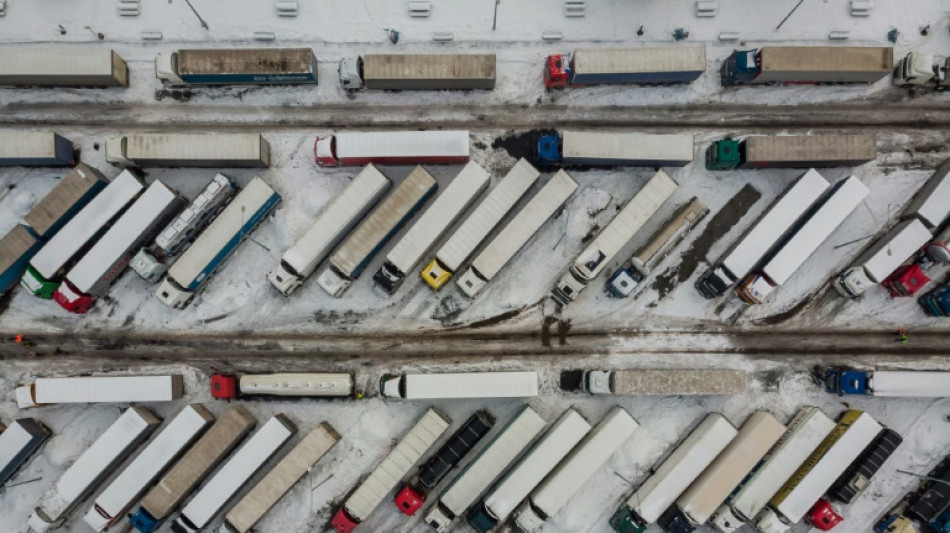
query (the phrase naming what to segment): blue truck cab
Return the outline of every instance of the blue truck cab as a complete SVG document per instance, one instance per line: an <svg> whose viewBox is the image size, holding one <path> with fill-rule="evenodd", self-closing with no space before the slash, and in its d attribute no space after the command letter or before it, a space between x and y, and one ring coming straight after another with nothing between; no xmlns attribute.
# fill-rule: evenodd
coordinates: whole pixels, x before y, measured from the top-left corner
<svg viewBox="0 0 950 533"><path fill-rule="evenodd" d="M825 374L825 386L826 392L842 395L868 395L868 382L870 378L870 372L864 371L851 370L840 368L828 368Z"/></svg>
<svg viewBox="0 0 950 533"><path fill-rule="evenodd" d="M752 81L759 75L760 71L758 49L750 50L735 50L723 64L721 72L721 81L724 86L744 84Z"/></svg>
<svg viewBox="0 0 950 533"><path fill-rule="evenodd" d="M918 302L927 314L931 316L942 317L950 316L950 286L946 285L941 285L919 298Z"/></svg>
<svg viewBox="0 0 950 533"><path fill-rule="evenodd" d="M136 513L130 517L130 523L135 529L142 533L150 533L156 529L161 524L162 520L153 517L144 509L140 507Z"/></svg>
<svg viewBox="0 0 950 533"><path fill-rule="evenodd" d="M561 161L561 139L560 135L555 133L550 135L542 135L538 140L536 155L536 163L541 166L557 166Z"/></svg>

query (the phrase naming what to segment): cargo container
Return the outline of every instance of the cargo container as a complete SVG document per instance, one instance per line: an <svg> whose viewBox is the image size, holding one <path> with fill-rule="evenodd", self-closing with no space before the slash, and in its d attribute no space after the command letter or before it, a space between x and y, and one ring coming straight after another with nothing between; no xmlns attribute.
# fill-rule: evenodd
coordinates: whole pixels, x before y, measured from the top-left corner
<svg viewBox="0 0 950 533"><path fill-rule="evenodd" d="M766 211L720 259L714 266L699 278L695 285L697 289L705 298L710 299L723 295L735 283L746 276L775 245L794 228L796 224L818 199L830 186L829 182L816 171L808 171L793 183Z"/></svg>
<svg viewBox="0 0 950 533"><path fill-rule="evenodd" d="M149 533L157 528L219 463L227 456L252 429L258 420L243 406L234 406L218 419L208 430L181 458L144 497L138 510L130 519L132 526L142 533Z"/></svg>
<svg viewBox="0 0 950 533"><path fill-rule="evenodd" d="M256 133L142 133L108 139L105 144L105 157L107 162L119 166L152 167L199 167L268 168L270 164L270 145L261 135Z"/></svg>
<svg viewBox="0 0 950 533"><path fill-rule="evenodd" d="M560 278L551 292L551 297L560 307L571 303L585 287L596 278L678 188L677 183L661 170L655 174L579 255Z"/></svg>
<svg viewBox="0 0 950 533"><path fill-rule="evenodd" d="M371 164L365 167L321 212L314 223L300 239L289 249L283 255L278 266L268 274L268 280L283 296L289 296L315 271L318 266L389 190L393 183Z"/></svg>
<svg viewBox="0 0 950 533"><path fill-rule="evenodd" d="M565 413L525 455L489 492L472 510L467 516L469 524L481 533L487 533L499 524L505 522L518 505L557 465L591 429L591 425L573 409L568 409Z"/></svg>
<svg viewBox="0 0 950 533"><path fill-rule="evenodd" d="M693 161L693 136L689 134L661 134L606 132L563 131L555 134L541 136L537 142L536 163L542 166L602 166L606 167L627 166L645 167L684 166Z"/></svg>
<svg viewBox="0 0 950 533"><path fill-rule="evenodd" d="M245 443L209 480L185 506L171 526L173 533L197 533L209 524L218 513L248 481L297 431L297 427L282 414L273 416L255 433Z"/></svg>
<svg viewBox="0 0 950 533"><path fill-rule="evenodd" d="M59 527L68 519L70 513L94 491L118 465L140 446L161 422L151 411L143 407L133 407L128 409L75 460L52 487L39 501L28 521L29 528L38 533L43 533Z"/></svg>
<svg viewBox="0 0 950 533"><path fill-rule="evenodd" d="M19 469L23 467L51 435L50 430L35 418L21 418L13 421L0 435L0 486L5 485L16 473Z"/></svg>
<svg viewBox="0 0 950 533"><path fill-rule="evenodd" d="M341 60L338 67L339 79L343 88L349 90L365 89L380 90L466 90L477 89L490 90L495 87L496 73L496 54L367 54L359 57L346 57Z"/></svg>
<svg viewBox="0 0 950 533"><path fill-rule="evenodd" d="M43 240L48 240L78 213L100 192L109 184L109 180L98 170L80 162L45 195L24 217L24 222L37 237Z"/></svg>
<svg viewBox="0 0 950 533"><path fill-rule="evenodd" d="M882 397L943 397L950 396L950 372L940 371L864 371L842 367L831 367L825 371L825 387L827 392L842 395L864 395Z"/></svg>
<svg viewBox="0 0 950 533"><path fill-rule="evenodd" d="M415 476L395 495L394 502L397 508L406 515L412 516L424 503L429 492L434 489L447 474L451 470L461 462L464 458L490 430L495 422L494 416L486 410L480 410L472 415L428 460L419 467Z"/></svg>
<svg viewBox="0 0 950 533"><path fill-rule="evenodd" d="M947 75L948 68L950 68L950 62L946 56L937 54L912 51L899 61L894 70L893 79L895 85L903 87L913 87L929 85L938 90L943 90L950 86L950 79Z"/></svg>
<svg viewBox="0 0 950 533"><path fill-rule="evenodd" d="M211 395L217 399L231 399L248 396L307 397L349 397L354 395L355 384L353 374L347 373L275 373L271 374L245 374L238 377L228 374L214 374L211 378Z"/></svg>
<svg viewBox="0 0 950 533"><path fill-rule="evenodd" d="M315 465L341 437L329 423L322 422L306 436L285 456L226 514L221 529L222 533L247 533L269 510L275 504Z"/></svg>
<svg viewBox="0 0 950 533"><path fill-rule="evenodd" d="M737 289L739 296L747 303L751 305L763 303L773 291L789 280L796 271L861 203L870 191L858 178L852 176L836 184L793 229L791 234L782 239L777 246L765 256L761 263L761 267L753 271Z"/></svg>
<svg viewBox="0 0 950 533"><path fill-rule="evenodd" d="M353 231L329 258L329 266L318 276L318 284L331 296L339 298L359 276L375 255L422 207L435 193L438 187L437 181L421 166L417 166L408 177L393 190Z"/></svg>
<svg viewBox="0 0 950 533"><path fill-rule="evenodd" d="M95 243L111 224L144 189L144 183L127 171L120 174L53 236L34 256L22 278L21 283L29 292L41 298L51 299L66 273Z"/></svg>
<svg viewBox="0 0 950 533"><path fill-rule="evenodd" d="M717 412L706 416L659 466L651 470L652 473L610 519L609 523L612 529L620 533L642 533L650 525L656 522L660 517L727 446L737 436L737 431L727 419Z"/></svg>
<svg viewBox="0 0 950 533"><path fill-rule="evenodd" d="M169 422L166 426L143 450L96 498L92 506L83 519L89 527L98 532L107 531L124 517L126 512L171 463L175 461L214 420L214 416L200 404L192 404L187 406Z"/></svg>
<svg viewBox="0 0 950 533"><path fill-rule="evenodd" d="M732 85L854 83L874 83L891 73L894 64L892 47L795 46L766 46L757 49L734 51L723 63L721 70L721 81L724 86Z"/></svg>
<svg viewBox="0 0 950 533"><path fill-rule="evenodd" d="M879 470L883 464L896 450L903 440L901 435L890 429L883 429L875 439L835 482L829 492L830 497L844 504L851 504L867 487L871 479Z"/></svg>
<svg viewBox="0 0 950 533"><path fill-rule="evenodd" d="M542 188L508 223L473 260L470 268L455 281L464 294L473 299L498 273L527 243L543 224L559 210L578 187L577 183L564 171L560 169Z"/></svg>
<svg viewBox="0 0 950 533"><path fill-rule="evenodd" d="M514 523L525 533L536 533L542 529L547 519L556 515L632 435L640 425L622 408L618 406L612 408L598 424L586 435L539 485L532 490L524 502L515 511Z"/></svg>
<svg viewBox="0 0 950 533"><path fill-rule="evenodd" d="M540 173L522 157L499 183L490 191L486 197L468 216L441 247L427 266L422 270L421 275L428 285L438 291L451 277L478 246L512 209L539 177Z"/></svg>
<svg viewBox="0 0 950 533"><path fill-rule="evenodd" d="M524 372L478 372L456 373L402 374L384 374L380 380L380 395L385 398L398 398L412 400L422 400L448 398L478 398L533 397L538 395L538 374L532 370Z"/></svg>
<svg viewBox="0 0 950 533"><path fill-rule="evenodd" d="M713 142L706 150L706 168L710 170L720 170L776 168L854 167L875 160L877 156L876 135L849 135L827 134L825 135L797 135L753 136L740 140L729 138Z"/></svg>
<svg viewBox="0 0 950 533"><path fill-rule="evenodd" d="M548 55L545 60L544 81L547 89L598 84L635 84L662 85L692 82L701 76L706 67L705 45L689 46L647 47L628 49L579 49L570 54Z"/></svg>
<svg viewBox="0 0 950 533"><path fill-rule="evenodd" d="M373 277L374 282L388 294L392 294L427 252L461 216L473 203L478 196L488 187L490 176L481 166L474 162L469 162L448 186L444 192L440 194L389 252L384 263Z"/></svg>
<svg viewBox="0 0 950 533"><path fill-rule="evenodd" d="M27 227L21 224L16 224L9 232L0 239L0 295L4 294L18 283L26 272L31 260L42 247L44 243L33 235Z"/></svg>
<svg viewBox="0 0 950 533"><path fill-rule="evenodd" d="M111 285L123 274L135 251L148 242L152 241L159 232L187 203L178 193L156 180L146 190L117 220L85 255L67 273L63 282L54 293L54 300L67 311L78 314L86 313L98 297L103 296Z"/></svg>
<svg viewBox="0 0 950 533"><path fill-rule="evenodd" d="M0 167L14 166L33 167L49 167L72 166L77 162L71 141L60 135L50 131L8 131L0 133Z"/></svg>
<svg viewBox="0 0 950 533"><path fill-rule="evenodd" d="M26 48L8 45L0 49L0 86L90 87L129 87L129 70L125 61L114 50L102 48Z"/></svg>
<svg viewBox="0 0 950 533"><path fill-rule="evenodd" d="M736 370L664 369L637 369L633 370L600 370L568 371L580 375L578 381L581 389L593 394L616 395L727 395L744 393L747 389L747 372ZM573 376L565 376L566 372L562 372L562 384Z"/></svg>
<svg viewBox="0 0 950 533"><path fill-rule="evenodd" d="M159 281L175 258L183 252L203 229L207 227L233 198L240 188L229 178L219 172L193 201L170 223L165 227L150 246L141 248L132 259L130 265L137 274L148 281L154 283Z"/></svg>
<svg viewBox="0 0 950 533"><path fill-rule="evenodd" d="M940 227L950 214L950 159L942 162L936 169L931 177L918 191L902 213L901 218L918 218L932 231Z"/></svg>
<svg viewBox="0 0 950 533"><path fill-rule="evenodd" d="M161 302L173 308L183 308L189 304L199 290L213 277L217 270L236 249L276 206L281 200L281 196L259 177L255 177L234 199L179 258L172 266L156 291L156 295Z"/></svg>
<svg viewBox="0 0 950 533"><path fill-rule="evenodd" d="M317 138L314 145L315 160L317 165L327 167L378 164L446 164L467 163L470 155L469 131L387 131L385 132L365 132L343 133L332 136Z"/></svg>
<svg viewBox="0 0 950 533"><path fill-rule="evenodd" d="M163 375L147 376L132 376L69 377L61 378L37 378L34 383L16 387L15 394L18 407L23 408L62 403L134 403L171 401L183 397L183 379L181 375Z"/></svg>
<svg viewBox="0 0 950 533"><path fill-rule="evenodd" d="M300 84L317 83L317 60L311 48L263 48L227 49L213 48L209 49L181 49L170 52L157 54L155 62L155 76L164 83L172 86L195 85L229 85Z"/></svg>
<svg viewBox="0 0 950 533"><path fill-rule="evenodd" d="M431 407L383 460L343 503L331 520L331 524L338 533L349 533L361 523L366 520L375 508L379 506L408 473L435 444L446 431L451 423L450 419Z"/></svg>
<svg viewBox="0 0 950 533"><path fill-rule="evenodd" d="M777 492L830 432L836 424L817 408L808 406L801 409L788 425L787 429L750 474L742 482L729 498L711 517L710 524L723 533L732 533L745 523L751 523L766 506L771 497Z"/></svg>
<svg viewBox="0 0 950 533"><path fill-rule="evenodd" d="M675 212L633 256L628 265L623 266L608 278L606 286L607 293L615 297L624 298L630 296L643 282L652 271L687 235L710 211L699 199L694 197Z"/></svg>
<svg viewBox="0 0 950 533"><path fill-rule="evenodd" d="M841 296L852 297L859 296L871 287L883 282L900 266L931 240L932 234L919 219L911 219L900 223L876 241L871 247L866 249L847 269L833 279L832 286Z"/></svg>
<svg viewBox="0 0 950 533"><path fill-rule="evenodd" d="M449 530L456 518L463 515L491 485L522 453L542 430L547 422L535 411L525 404L514 417L455 478L445 489L437 502L425 516L424 522L440 533Z"/></svg>

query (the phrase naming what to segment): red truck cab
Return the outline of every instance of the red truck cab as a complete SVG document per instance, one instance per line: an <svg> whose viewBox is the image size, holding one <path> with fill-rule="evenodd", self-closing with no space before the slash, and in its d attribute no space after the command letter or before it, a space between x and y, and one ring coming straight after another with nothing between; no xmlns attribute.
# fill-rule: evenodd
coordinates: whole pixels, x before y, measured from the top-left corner
<svg viewBox="0 0 950 533"><path fill-rule="evenodd" d="M825 531L830 530L843 521L843 517L836 512L829 501L825 499L821 499L815 504L806 516L808 521L816 528Z"/></svg>
<svg viewBox="0 0 950 533"><path fill-rule="evenodd" d="M227 400L233 399L237 397L237 384L235 376L224 374L213 374L210 381L211 387L211 393L213 398Z"/></svg>
<svg viewBox="0 0 950 533"><path fill-rule="evenodd" d="M342 506L333 517L331 520L331 526L339 533L350 533L360 523L351 517Z"/></svg>
<svg viewBox="0 0 950 533"><path fill-rule="evenodd" d="M558 55L552 55L547 57L545 62L544 79L546 89L563 88L567 86L570 78L570 71L567 65L568 57L560 54Z"/></svg>
<svg viewBox="0 0 950 533"><path fill-rule="evenodd" d="M86 313L95 301L94 297L87 295L76 289L67 281L62 282L53 295L53 299L64 309L72 313L78 314L82 314Z"/></svg>
<svg viewBox="0 0 950 533"><path fill-rule="evenodd" d="M397 493L394 499L395 502L400 511L409 516L412 516L421 508L425 501L424 497L408 485L407 485Z"/></svg>
<svg viewBox="0 0 950 533"><path fill-rule="evenodd" d="M898 297L913 296L928 283L931 281L919 264L914 263L902 266L884 280L882 284L888 291L891 297Z"/></svg>

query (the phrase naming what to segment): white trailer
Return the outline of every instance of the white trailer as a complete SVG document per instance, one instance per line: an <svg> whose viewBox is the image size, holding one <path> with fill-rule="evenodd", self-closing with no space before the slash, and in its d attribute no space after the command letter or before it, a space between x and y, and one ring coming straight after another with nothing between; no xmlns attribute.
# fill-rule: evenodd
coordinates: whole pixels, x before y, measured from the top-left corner
<svg viewBox="0 0 950 533"><path fill-rule="evenodd" d="M51 435L50 430L34 418L21 418L13 421L0 435L0 488L2 488L42 445Z"/></svg>
<svg viewBox="0 0 950 533"><path fill-rule="evenodd" d="M314 145L315 160L318 166L364 165L372 163L383 164L451 164L468 162L470 154L469 131L385 131L383 132L364 132L342 133L333 136L317 138Z"/></svg>
<svg viewBox="0 0 950 533"><path fill-rule="evenodd" d="M591 370L583 372L581 385L584 390L593 394L632 395L724 395L745 393L747 389L747 373L739 370L663 369L639 369L637 370Z"/></svg>
<svg viewBox="0 0 950 533"><path fill-rule="evenodd" d="M560 307L569 304L608 264L672 195L679 186L661 169L654 175L572 263L556 284L550 295Z"/></svg>
<svg viewBox="0 0 950 533"><path fill-rule="evenodd" d="M505 477L500 480L468 517L469 524L481 533L486 533L505 521L515 509L529 494L557 465L591 429L591 425L571 407L566 412L508 473Z"/></svg>
<svg viewBox="0 0 950 533"><path fill-rule="evenodd" d="M816 171L809 170L793 183L720 259L717 264L696 281L696 288L705 298L710 299L725 294L726 290L749 273L775 244L794 227L797 222L830 186L829 182Z"/></svg>
<svg viewBox="0 0 950 533"><path fill-rule="evenodd" d="M173 86L196 85L237 85L288 84L317 83L317 60L312 48L255 48L225 49L216 47L208 49L180 49L170 52L157 54L155 62L155 76L166 84Z"/></svg>
<svg viewBox="0 0 950 533"><path fill-rule="evenodd" d="M469 162L452 181L443 193L438 196L429 207L388 253L385 262L373 277L375 284L389 294L393 293L416 264L421 260L423 256L461 216L472 204L479 195L488 187L490 176L481 166L474 162Z"/></svg>
<svg viewBox="0 0 950 533"><path fill-rule="evenodd" d="M835 423L816 407L803 407L788 425L787 429L752 472L733 493L729 498L711 517L710 522L721 533L732 533L745 523L750 522L765 508L771 498L831 431L835 427Z"/></svg>
<svg viewBox="0 0 950 533"><path fill-rule="evenodd" d="M849 410L844 413L836 426L789 479L769 501L768 507L762 511L756 521L756 527L764 533L775 533L789 531L791 525L797 523L829 489L832 485L865 448L878 436L883 427L866 413L856 410Z"/></svg>
<svg viewBox="0 0 950 533"><path fill-rule="evenodd" d="M787 237L763 259L762 266L749 275L736 291L746 303L754 305L764 302L773 291L789 280L796 271L861 203L870 191L858 178L852 176L835 185L791 235Z"/></svg>
<svg viewBox="0 0 950 533"><path fill-rule="evenodd" d="M0 167L13 166L71 166L77 163L72 142L68 139L51 131L1 131L0 136Z"/></svg>
<svg viewBox="0 0 950 533"><path fill-rule="evenodd" d="M950 213L950 158L939 165L932 176L916 194L907 206L902 214L902 218L918 218L932 231L939 227L947 218Z"/></svg>
<svg viewBox="0 0 950 533"><path fill-rule="evenodd" d="M340 533L348 533L360 523L366 520L376 507L380 505L399 483L432 447L446 431L451 423L449 419L431 407L383 460L345 501L343 505L332 518L331 525Z"/></svg>
<svg viewBox="0 0 950 533"><path fill-rule="evenodd" d="M129 83L129 71L126 63L115 51L105 48L89 48L76 46L69 48L27 48L8 45L0 48L0 86L95 87L127 87Z"/></svg>
<svg viewBox="0 0 950 533"><path fill-rule="evenodd" d="M184 507L177 519L172 523L171 528L174 533L196 533L209 524L218 513L247 482L297 431L297 427L282 414L277 414L269 419L210 479Z"/></svg>
<svg viewBox="0 0 950 533"><path fill-rule="evenodd" d="M474 259L470 268L456 280L459 287L469 298L474 298L484 287L514 256L542 226L547 220L557 212L578 187L577 183L565 172L561 170L547 182L541 190L536 194Z"/></svg>
<svg viewBox="0 0 950 533"><path fill-rule="evenodd" d="M322 422L306 436L261 479L226 515L221 528L221 532L240 533L247 533L287 491L313 467L341 437L328 422Z"/></svg>
<svg viewBox="0 0 950 533"><path fill-rule="evenodd" d="M711 413L693 430L659 466L652 470L653 473L621 507L610 520L610 524L616 531L640 530L656 522L659 518L737 435L737 430L725 417L717 413Z"/></svg>
<svg viewBox="0 0 950 533"><path fill-rule="evenodd" d="M640 424L622 408L618 406L611 409L607 414L571 451L557 466L530 494L515 512L515 524L527 533L536 533L542 529L546 520L558 513L571 499L633 434Z"/></svg>
<svg viewBox="0 0 950 533"><path fill-rule="evenodd" d="M611 132L564 131L559 134L546 135L539 138L537 151L539 164L545 166L561 165L566 166L638 166L642 167L685 166L692 162L694 154L694 140L692 134L658 134Z"/></svg>
<svg viewBox="0 0 950 533"><path fill-rule="evenodd" d="M83 519L94 531L103 532L109 529L125 516L126 511L131 507L153 482L214 420L214 416L200 404L192 404L185 407L105 489L95 500Z"/></svg>
<svg viewBox="0 0 950 533"><path fill-rule="evenodd" d="M113 165L144 167L144 166L266 168L270 166L270 146L260 133L142 133L107 139L105 146L105 160Z"/></svg>
<svg viewBox="0 0 950 533"><path fill-rule="evenodd" d="M885 371L875 370L864 374L863 392L868 395L878 397L945 397L950 396L950 372L944 371Z"/></svg>
<svg viewBox="0 0 950 533"><path fill-rule="evenodd" d="M469 215L442 246L433 259L422 271L422 278L435 290L439 290L461 266L466 259L508 213L527 191L539 179L540 173L522 157L501 181L490 191L486 197Z"/></svg>
<svg viewBox="0 0 950 533"><path fill-rule="evenodd" d="M268 274L268 280L283 296L288 296L300 287L326 257L377 203L389 189L393 183L370 163L324 208L313 224L301 238L289 249L283 255L278 266Z"/></svg>
<svg viewBox="0 0 950 533"><path fill-rule="evenodd" d="M183 397L183 379L181 375L157 375L155 376L112 376L90 377L38 378L32 384L16 387L15 392L16 400L19 408L27 408L42 405L65 403L138 403L171 401Z"/></svg>
<svg viewBox="0 0 950 533"><path fill-rule="evenodd" d="M355 386L353 374L348 373L274 373L270 374L247 374L241 375L237 382L239 395L297 397L345 397L353 395ZM227 377L233 380L233 375ZM214 386L214 376L211 384Z"/></svg>
<svg viewBox="0 0 950 533"><path fill-rule="evenodd" d="M910 258L932 238L931 231L917 218L900 223L879 239L856 259L849 268L840 274L832 281L832 285L839 294L848 297L855 297L862 294L871 287L881 283L902 264Z"/></svg>
<svg viewBox="0 0 950 533"><path fill-rule="evenodd" d="M496 75L496 54L366 54L359 57L346 57L340 60L338 70L340 83L345 90L356 90L364 88L374 90L473 90L482 89L489 90L494 88Z"/></svg>
<svg viewBox="0 0 950 533"><path fill-rule="evenodd" d="M528 371L526 372L484 372L383 375L380 380L380 395L386 398L398 398L412 400L420 400L444 398L484 398L533 397L538 395L538 372Z"/></svg>
<svg viewBox="0 0 950 533"><path fill-rule="evenodd" d="M39 501L28 521L29 527L38 533L43 533L59 527L68 519L70 513L95 490L104 479L136 449L140 446L161 422L151 411L143 407L133 407L128 409L87 449L78 457L54 485Z"/></svg>
<svg viewBox="0 0 950 533"><path fill-rule="evenodd" d="M547 422L526 404L519 412L482 450L458 475L446 488L438 501L425 516L424 521L437 531L441 533L448 530L456 518L462 515L521 454L542 430Z"/></svg>

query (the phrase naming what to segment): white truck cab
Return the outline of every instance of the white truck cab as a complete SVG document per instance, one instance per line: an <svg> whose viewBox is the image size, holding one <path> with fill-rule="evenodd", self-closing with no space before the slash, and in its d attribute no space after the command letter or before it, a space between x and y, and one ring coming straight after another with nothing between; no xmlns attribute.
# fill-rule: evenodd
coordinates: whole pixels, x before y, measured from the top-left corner
<svg viewBox="0 0 950 533"><path fill-rule="evenodd" d="M339 166L340 162L335 155L335 136L329 136L327 137L320 137L316 140L314 145L315 159L318 165L328 167Z"/></svg>
<svg viewBox="0 0 950 533"><path fill-rule="evenodd" d="M475 272L473 268L470 268L455 281L460 289L470 298L474 298L487 284L487 282L481 279Z"/></svg>
<svg viewBox="0 0 950 533"><path fill-rule="evenodd" d="M527 533L534 533L542 530L545 524L545 520L540 517L532 507L529 501L525 501L516 512L514 522L521 530Z"/></svg>
<svg viewBox="0 0 950 533"><path fill-rule="evenodd" d="M268 281L281 293L281 295L287 297L303 284L303 278L291 270L285 261L281 261L277 268L270 272L267 276Z"/></svg>
<svg viewBox="0 0 950 533"><path fill-rule="evenodd" d="M404 396L400 390L400 385L403 378L399 375L384 375L381 380L380 392L383 397L392 398L403 398Z"/></svg>
<svg viewBox="0 0 950 533"><path fill-rule="evenodd" d="M34 384L15 387L15 397L18 408L23 409L39 406L35 399L35 391Z"/></svg>
<svg viewBox="0 0 950 533"><path fill-rule="evenodd" d="M785 523L774 510L767 506L759 515L754 526L762 533L788 533L790 530L790 526Z"/></svg>
<svg viewBox="0 0 950 533"><path fill-rule="evenodd" d="M331 268L328 268L322 272L318 278L318 284L330 295L335 298L339 298L351 284L351 281L338 274L338 273Z"/></svg>
<svg viewBox="0 0 950 533"><path fill-rule="evenodd" d="M949 58L929 53L911 52L900 61L895 69L893 78L896 85L901 86L923 86L935 81L937 88L945 88L949 85L946 74Z"/></svg>
<svg viewBox="0 0 950 533"><path fill-rule="evenodd" d="M610 386L611 377L613 373L612 371L595 371L586 371L583 380L587 391L593 394L612 394Z"/></svg>
<svg viewBox="0 0 950 533"><path fill-rule="evenodd" d="M340 85L347 90L358 90L363 88L362 72L362 60L358 57L346 57L340 60L338 69Z"/></svg>
<svg viewBox="0 0 950 533"><path fill-rule="evenodd" d="M158 53L155 62L155 76L164 83L171 85L185 85L184 80L179 77L177 73L178 52L172 52L170 53Z"/></svg>
<svg viewBox="0 0 950 533"><path fill-rule="evenodd" d="M192 292L181 289L167 277L162 282L156 291L156 295L161 302L170 307L178 309L184 308L190 301L193 296Z"/></svg>
<svg viewBox="0 0 950 533"><path fill-rule="evenodd" d="M710 518L709 523L718 531L722 533L732 533L738 530L745 523L735 516L731 508L727 505L721 505Z"/></svg>
<svg viewBox="0 0 950 533"><path fill-rule="evenodd" d="M557 302L563 306L574 300L577 295L586 287L587 283L580 281L574 273L574 266L572 266L557 282L553 291L552 295Z"/></svg>
<svg viewBox="0 0 950 533"><path fill-rule="evenodd" d="M127 159L125 156L127 144L127 139L124 135L123 137L109 138L105 143L105 158L108 163L121 166L132 166L133 162Z"/></svg>
<svg viewBox="0 0 950 533"><path fill-rule="evenodd" d="M140 276L151 283L158 282L161 277L168 269L168 265L158 260L146 249L142 247L133 257L130 263L131 268Z"/></svg>

